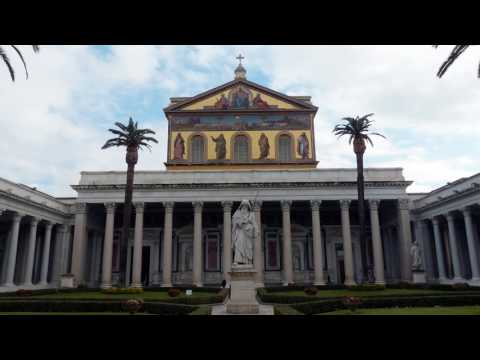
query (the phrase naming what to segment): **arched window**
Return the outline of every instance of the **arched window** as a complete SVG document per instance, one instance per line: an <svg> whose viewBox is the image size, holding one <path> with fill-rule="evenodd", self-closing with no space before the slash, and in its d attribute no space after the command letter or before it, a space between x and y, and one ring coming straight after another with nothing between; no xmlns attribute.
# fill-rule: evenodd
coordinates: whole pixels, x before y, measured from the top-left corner
<svg viewBox="0 0 480 360"><path fill-rule="evenodd" d="M283 134L284 135L280 135L278 143L279 148L278 152L279 160L282 161L291 161L292 147L291 142L291 138L289 135Z"/></svg>
<svg viewBox="0 0 480 360"><path fill-rule="evenodd" d="M248 153L249 141L247 136L243 135L239 135L235 137L234 148L234 161L245 162L249 160L248 157Z"/></svg>
<svg viewBox="0 0 480 360"><path fill-rule="evenodd" d="M195 135L191 140L191 150L192 154L191 155L192 162L200 162L204 161L204 141L203 137L199 135Z"/></svg>

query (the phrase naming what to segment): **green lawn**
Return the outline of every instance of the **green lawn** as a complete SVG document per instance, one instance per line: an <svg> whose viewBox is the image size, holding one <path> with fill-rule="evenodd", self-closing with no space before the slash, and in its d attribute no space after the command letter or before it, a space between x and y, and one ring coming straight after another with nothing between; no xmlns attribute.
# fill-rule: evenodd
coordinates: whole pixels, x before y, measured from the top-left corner
<svg viewBox="0 0 480 360"><path fill-rule="evenodd" d="M423 289L392 289L363 291L357 290L338 289L334 290L319 290L316 295L310 297L315 297L320 299L325 298L336 298L348 296L364 297L387 296L405 296L409 295L414 296L429 295L462 294L458 291L439 290ZM310 296L305 294L305 292L300 290L294 290L296 291L273 292L269 293L270 295L289 296Z"/></svg>
<svg viewBox="0 0 480 360"><path fill-rule="evenodd" d="M115 315L113 316L122 315L130 315L129 313L123 312L67 312L0 312L0 316L5 315L18 315L25 316L48 315L88 315L86 316L93 315L108 315L110 316ZM138 313L134 315L137 316L142 315L158 315L156 314L142 313Z"/></svg>
<svg viewBox="0 0 480 360"><path fill-rule="evenodd" d="M112 300L136 298L137 299L142 299L146 301L156 301L168 299L172 299L166 291L146 291L142 293L134 294L105 294L100 292L88 291L84 292L80 291L78 292L69 292L61 293L63 292L48 294L30 296L24 299L60 299L83 300L89 299L96 300ZM211 296L216 294L209 292L195 292L194 290L192 296L186 296L184 292L175 298L202 298ZM21 299L23 298L17 297L15 299Z"/></svg>
<svg viewBox="0 0 480 360"><path fill-rule="evenodd" d="M354 312L350 310L339 310L327 313L315 314L318 315L480 315L480 306L464 306L446 307L437 306L433 307L416 307L394 308L385 308L363 309L359 309Z"/></svg>

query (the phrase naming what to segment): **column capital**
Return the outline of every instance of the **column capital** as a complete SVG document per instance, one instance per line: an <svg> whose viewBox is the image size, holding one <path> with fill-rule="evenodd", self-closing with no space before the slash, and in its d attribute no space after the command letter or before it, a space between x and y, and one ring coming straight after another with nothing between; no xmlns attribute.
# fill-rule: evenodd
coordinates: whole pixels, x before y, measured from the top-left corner
<svg viewBox="0 0 480 360"><path fill-rule="evenodd" d="M203 207L203 202L197 201L193 202L192 203L193 207L195 211L201 211Z"/></svg>
<svg viewBox="0 0 480 360"><path fill-rule="evenodd" d="M439 225L439 223L440 221L438 216L435 216L430 219L434 225Z"/></svg>
<svg viewBox="0 0 480 360"><path fill-rule="evenodd" d="M402 198L398 199L398 205L400 210L409 210L410 206L410 199L406 198Z"/></svg>
<svg viewBox="0 0 480 360"><path fill-rule="evenodd" d="M289 211L291 206L292 202L291 200L285 200L281 201L282 212L283 211Z"/></svg>
<svg viewBox="0 0 480 360"><path fill-rule="evenodd" d="M87 204L85 203L75 203L73 207L73 210L75 214L85 214L87 209Z"/></svg>
<svg viewBox="0 0 480 360"><path fill-rule="evenodd" d="M447 220L447 222L452 222L454 220L454 216L452 211L451 211L449 212L445 215L445 216Z"/></svg>
<svg viewBox="0 0 480 360"><path fill-rule="evenodd" d="M173 211L174 203L175 202L164 202L162 203L164 207L166 212L171 212Z"/></svg>
<svg viewBox="0 0 480 360"><path fill-rule="evenodd" d="M46 227L47 231L49 229L51 230L54 224L50 221L48 220L44 220L45 222Z"/></svg>
<svg viewBox="0 0 480 360"><path fill-rule="evenodd" d="M349 210L349 205L350 207L351 200L340 200L340 204L341 210Z"/></svg>
<svg viewBox="0 0 480 360"><path fill-rule="evenodd" d="M461 209L461 210L463 214L465 217L470 216L471 216L471 208L470 206L466 206Z"/></svg>
<svg viewBox="0 0 480 360"><path fill-rule="evenodd" d="M253 210L256 211L260 211L262 206L262 202L261 200L257 200L253 202Z"/></svg>
<svg viewBox="0 0 480 360"><path fill-rule="evenodd" d="M145 209L145 203L143 202L137 202L133 203L133 204L137 213L143 213Z"/></svg>
<svg viewBox="0 0 480 360"><path fill-rule="evenodd" d="M20 222L21 220L25 215L25 214L15 211L14 210L13 217L13 221L16 222Z"/></svg>
<svg viewBox="0 0 480 360"><path fill-rule="evenodd" d="M230 212L232 208L233 204L233 202L231 201L223 201L222 204L224 212Z"/></svg>
<svg viewBox="0 0 480 360"><path fill-rule="evenodd" d="M322 202L322 200L319 200L315 199L310 201L311 209L314 211L319 211L320 206Z"/></svg>
<svg viewBox="0 0 480 360"><path fill-rule="evenodd" d="M116 203L112 202L106 202L108 203L104 203L105 209L106 207L106 212L109 213L114 213L116 207Z"/></svg>
<svg viewBox="0 0 480 360"><path fill-rule="evenodd" d="M32 216L31 218L30 225L32 227L36 227L38 225L39 219L36 217Z"/></svg>
<svg viewBox="0 0 480 360"><path fill-rule="evenodd" d="M368 200L368 203L371 211L378 211L378 206L379 208L380 202L382 200L374 199L370 199L372 200Z"/></svg>
<svg viewBox="0 0 480 360"><path fill-rule="evenodd" d="M58 224L58 231L63 233L67 232L67 226L68 228L67 224Z"/></svg>

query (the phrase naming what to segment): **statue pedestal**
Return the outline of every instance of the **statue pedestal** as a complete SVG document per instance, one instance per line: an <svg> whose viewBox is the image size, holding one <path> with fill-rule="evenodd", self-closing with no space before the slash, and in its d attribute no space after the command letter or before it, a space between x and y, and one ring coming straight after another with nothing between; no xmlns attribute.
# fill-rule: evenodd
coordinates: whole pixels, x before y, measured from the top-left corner
<svg viewBox="0 0 480 360"><path fill-rule="evenodd" d="M226 312L232 314L259 314L259 304L256 299L255 275L256 271L252 265L232 265L232 270L230 273L230 298L226 305Z"/></svg>
<svg viewBox="0 0 480 360"><path fill-rule="evenodd" d="M426 282L426 278L425 271L423 270L414 270L412 271L413 279L413 283L416 284L425 284Z"/></svg>

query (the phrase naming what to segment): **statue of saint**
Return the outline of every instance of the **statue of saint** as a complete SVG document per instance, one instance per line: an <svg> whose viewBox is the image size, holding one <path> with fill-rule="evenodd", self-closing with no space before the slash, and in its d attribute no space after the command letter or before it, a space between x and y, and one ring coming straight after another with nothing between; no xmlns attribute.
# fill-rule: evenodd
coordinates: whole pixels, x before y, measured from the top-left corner
<svg viewBox="0 0 480 360"><path fill-rule="evenodd" d="M259 139L259 142L258 142L260 149L260 155L259 159L266 159L268 156L270 147L268 139L264 133L262 133Z"/></svg>
<svg viewBox="0 0 480 360"><path fill-rule="evenodd" d="M308 159L309 153L309 142L305 132L303 132L298 139L298 142L297 151L300 156L302 156L302 159Z"/></svg>
<svg viewBox="0 0 480 360"><path fill-rule="evenodd" d="M183 159L185 152L185 142L183 138L179 132L174 142L174 160L183 160Z"/></svg>
<svg viewBox="0 0 480 360"><path fill-rule="evenodd" d="M421 256L420 251L421 251L417 241L414 241L412 245L410 250L410 254L412 258L412 270L422 270L422 265L423 265Z"/></svg>
<svg viewBox="0 0 480 360"><path fill-rule="evenodd" d="M247 200L243 200L233 216L232 221L232 245L234 253L233 265L244 264L253 264L253 257L254 241L259 235L259 231L254 212L252 211L250 202Z"/></svg>
<svg viewBox="0 0 480 360"><path fill-rule="evenodd" d="M214 142L216 143L215 147L216 157L217 160L224 160L226 156L226 141L223 134L220 134L217 138L211 137Z"/></svg>

